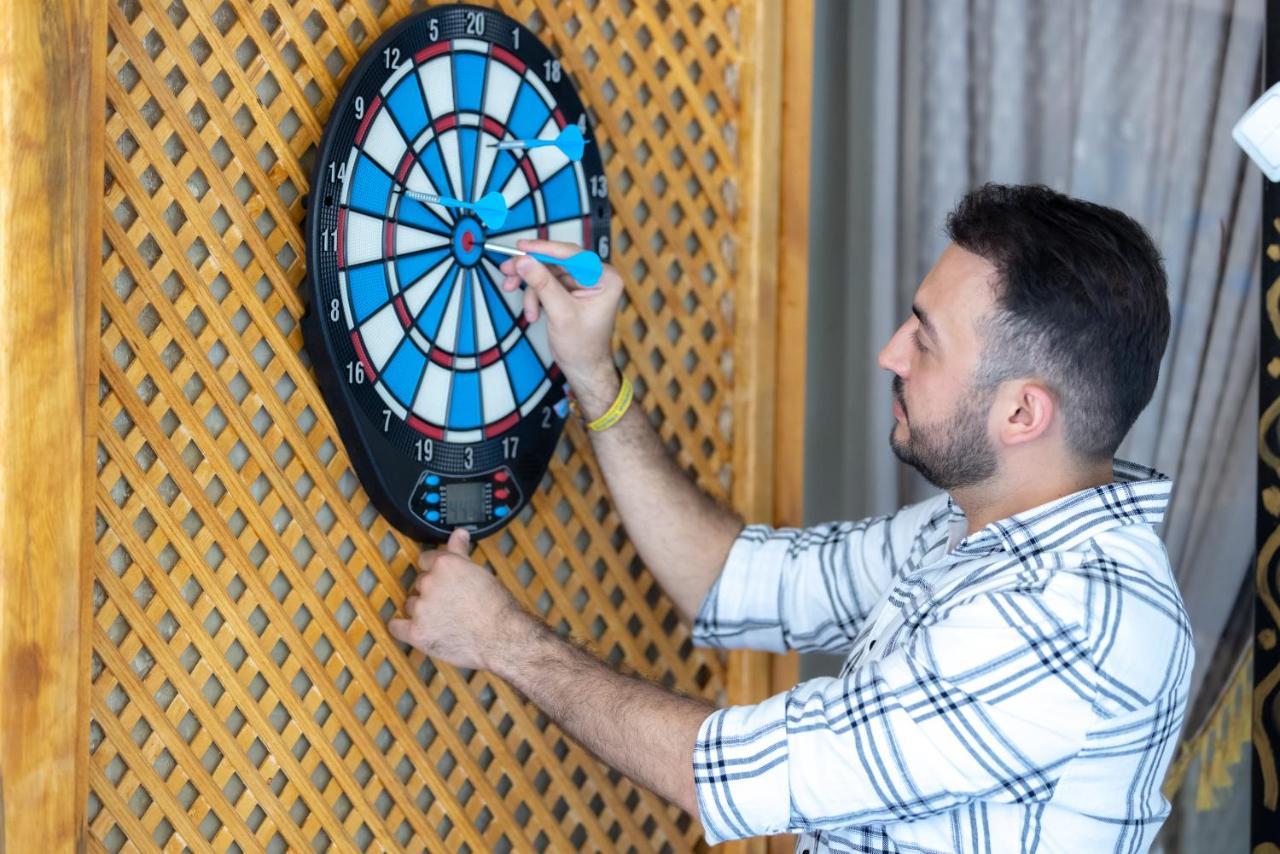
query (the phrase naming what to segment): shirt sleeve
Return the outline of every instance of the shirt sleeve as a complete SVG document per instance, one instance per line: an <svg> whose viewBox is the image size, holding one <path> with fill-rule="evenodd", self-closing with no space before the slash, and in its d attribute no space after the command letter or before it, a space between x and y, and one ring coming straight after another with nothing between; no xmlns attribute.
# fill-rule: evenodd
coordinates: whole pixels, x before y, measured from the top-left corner
<svg viewBox="0 0 1280 854"><path fill-rule="evenodd" d="M692 758L696 792L707 843L784 832L805 832L860 824L912 820L951 810L975 799L1025 803L1048 800L1066 762L1082 748L1094 716L1098 679L1081 625L1057 617L1038 594L994 593L957 605L941 622L915 632L907 644L841 678L816 678L754 706L731 707L712 713L701 725Z"/></svg>
<svg viewBox="0 0 1280 854"><path fill-rule="evenodd" d="M788 650L838 652L848 650L865 618L919 542L920 530L930 525L944 524L949 510L945 493L918 504L905 507L891 515L854 522L829 523L807 528L772 529L766 526L748 526L736 537L722 571L703 601L694 623L692 643L699 646L754 649L781 652Z"/></svg>

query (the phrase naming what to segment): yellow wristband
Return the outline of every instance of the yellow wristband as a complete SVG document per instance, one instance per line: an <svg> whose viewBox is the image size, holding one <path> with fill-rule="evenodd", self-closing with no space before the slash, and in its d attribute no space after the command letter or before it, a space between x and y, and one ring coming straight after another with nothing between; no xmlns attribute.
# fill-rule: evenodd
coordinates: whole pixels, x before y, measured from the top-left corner
<svg viewBox="0 0 1280 854"><path fill-rule="evenodd" d="M627 377L623 375L620 389L616 398L608 410L598 418L588 423L587 427L593 431L602 431L616 424L624 415L629 408L634 398L634 392L632 384Z"/></svg>

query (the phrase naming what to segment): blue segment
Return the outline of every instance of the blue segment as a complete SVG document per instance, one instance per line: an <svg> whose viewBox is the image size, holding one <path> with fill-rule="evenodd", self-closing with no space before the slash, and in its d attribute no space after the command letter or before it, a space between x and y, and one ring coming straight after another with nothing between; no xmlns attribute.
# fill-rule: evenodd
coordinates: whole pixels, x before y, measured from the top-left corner
<svg viewBox="0 0 1280 854"><path fill-rule="evenodd" d="M546 210L547 220L552 222L582 215L575 171L568 165L543 184L541 189Z"/></svg>
<svg viewBox="0 0 1280 854"><path fill-rule="evenodd" d="M502 518L506 517L509 513L509 507L499 505L494 510L495 517Z"/></svg>
<svg viewBox="0 0 1280 854"><path fill-rule="evenodd" d="M426 358L418 348L406 336L394 355L383 371L380 377L395 397L407 408L412 406L419 379L425 366Z"/></svg>
<svg viewBox="0 0 1280 854"><path fill-rule="evenodd" d="M439 521L441 514L436 510L429 510L426 515L427 520L433 522Z"/></svg>
<svg viewBox="0 0 1280 854"><path fill-rule="evenodd" d="M521 337L505 358L506 364L519 404L525 403L537 389L544 377L544 368L525 337Z"/></svg>
<svg viewBox="0 0 1280 854"><path fill-rule="evenodd" d="M457 95L457 108L461 111L480 112L487 58L474 52L463 52L454 55L454 76Z"/></svg>
<svg viewBox="0 0 1280 854"><path fill-rule="evenodd" d="M439 493L432 492L427 494L426 499L426 503L433 505L439 504L440 500L440 496Z"/></svg>
<svg viewBox="0 0 1280 854"><path fill-rule="evenodd" d="M398 256L395 261L397 278L402 291L415 282L426 272L434 267L448 255L449 251L448 246L436 249L427 250L404 256Z"/></svg>
<svg viewBox="0 0 1280 854"><path fill-rule="evenodd" d="M433 474L434 475L428 475L426 479L426 484L433 487L439 485L440 479L438 476Z"/></svg>
<svg viewBox="0 0 1280 854"><path fill-rule="evenodd" d="M475 317L473 302L473 289L470 277L466 277L466 282L463 290L460 317L460 326L455 348L456 354L460 356L468 356L476 354Z"/></svg>
<svg viewBox="0 0 1280 854"><path fill-rule="evenodd" d="M424 308L419 315L417 322L418 328L429 340L434 341L438 332L439 326L453 289L454 284L458 277L458 271L456 267L446 274L445 281L441 282Z"/></svg>
<svg viewBox="0 0 1280 854"><path fill-rule="evenodd" d="M478 132L472 128L461 128L459 132L460 157L462 165L462 176L463 192L469 194L474 198L473 186L476 150Z"/></svg>
<svg viewBox="0 0 1280 854"><path fill-rule="evenodd" d="M510 309L506 304L497 287L493 282L488 272L482 265L476 268L481 274L481 288L484 294L491 321L498 341L503 340L514 324L511 316Z"/></svg>
<svg viewBox="0 0 1280 854"><path fill-rule="evenodd" d="M419 155L419 159L437 190L437 194L448 195L452 193L441 155L438 138L432 140Z"/></svg>
<svg viewBox="0 0 1280 854"><path fill-rule="evenodd" d="M451 233L451 228L424 204L406 196L401 199L401 203L396 213L397 219L407 224L412 225L437 234L447 235Z"/></svg>
<svg viewBox="0 0 1280 854"><path fill-rule="evenodd" d="M384 305L390 297L384 267L381 261L349 269L347 273L348 292L356 325L361 324L378 309Z"/></svg>
<svg viewBox="0 0 1280 854"><path fill-rule="evenodd" d="M491 189L500 192L518 165L516 158L508 150L500 150L496 156L484 188L481 188L481 195Z"/></svg>
<svg viewBox="0 0 1280 854"><path fill-rule="evenodd" d="M518 139L535 139L550 115L550 111L535 89L526 82L522 84L508 123L508 130Z"/></svg>
<svg viewBox="0 0 1280 854"><path fill-rule="evenodd" d="M428 120L422 95L415 71L410 70L387 99L387 105L394 118L411 142L427 127Z"/></svg>
<svg viewBox="0 0 1280 854"><path fill-rule="evenodd" d="M461 371L454 373L450 398L448 422L448 428L458 430L481 427L480 394L480 384L479 373L475 371Z"/></svg>
<svg viewBox="0 0 1280 854"><path fill-rule="evenodd" d="M532 199L527 197L511 209L506 220L502 233L521 230L532 227L535 223L536 213Z"/></svg>
<svg viewBox="0 0 1280 854"><path fill-rule="evenodd" d="M350 205L356 209L379 216L386 215L392 186L391 178L369 158L361 152L357 159L351 186Z"/></svg>

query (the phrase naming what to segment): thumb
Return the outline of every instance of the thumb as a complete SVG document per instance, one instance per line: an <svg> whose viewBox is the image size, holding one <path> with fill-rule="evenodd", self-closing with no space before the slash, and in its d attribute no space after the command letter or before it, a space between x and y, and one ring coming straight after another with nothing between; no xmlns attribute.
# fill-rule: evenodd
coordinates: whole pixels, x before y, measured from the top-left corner
<svg viewBox="0 0 1280 854"><path fill-rule="evenodd" d="M409 636L412 623L411 620L402 618L393 618L387 622L388 632L396 639L402 642L412 644Z"/></svg>
<svg viewBox="0 0 1280 854"><path fill-rule="evenodd" d="M517 259L516 271L535 292L539 301L548 313L560 315L564 312L573 310L572 299L562 283L543 263L529 256L522 256Z"/></svg>
<svg viewBox="0 0 1280 854"><path fill-rule="evenodd" d="M449 552L464 557L468 557L470 544L470 534L465 528L455 528L451 534L447 543L446 548Z"/></svg>

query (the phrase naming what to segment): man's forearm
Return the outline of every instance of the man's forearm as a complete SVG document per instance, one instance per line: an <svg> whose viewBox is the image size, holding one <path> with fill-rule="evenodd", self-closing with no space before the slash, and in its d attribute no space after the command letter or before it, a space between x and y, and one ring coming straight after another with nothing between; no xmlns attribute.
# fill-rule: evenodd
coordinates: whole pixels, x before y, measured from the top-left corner
<svg viewBox="0 0 1280 854"><path fill-rule="evenodd" d="M744 525L735 515L704 493L672 459L639 405L634 404L618 423L601 432L591 431L593 446L613 501L640 556L684 616L691 621L722 568L732 543ZM591 420L604 412L613 401L621 384L617 371L611 364L589 376L570 378L570 384L586 417Z"/></svg>
<svg viewBox="0 0 1280 854"><path fill-rule="evenodd" d="M590 654L559 637L534 618L524 613L491 669L537 705L569 735L611 767L695 816L698 816L692 766L692 755L700 724L715 710L713 706L666 690L644 679L620 674Z"/></svg>

